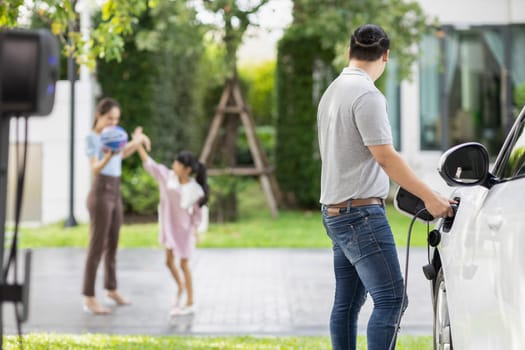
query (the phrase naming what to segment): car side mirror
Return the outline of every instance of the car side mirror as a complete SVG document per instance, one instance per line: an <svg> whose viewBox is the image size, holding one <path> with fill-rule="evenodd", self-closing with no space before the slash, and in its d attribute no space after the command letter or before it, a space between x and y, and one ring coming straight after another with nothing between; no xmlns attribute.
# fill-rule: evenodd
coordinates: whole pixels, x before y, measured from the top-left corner
<svg viewBox="0 0 525 350"><path fill-rule="evenodd" d="M487 185L487 180L490 176L489 171L489 157L486 148L481 144L473 142L469 142L455 146L448 150L441 156L438 169L439 173L448 185L453 186L464 186Z"/></svg>

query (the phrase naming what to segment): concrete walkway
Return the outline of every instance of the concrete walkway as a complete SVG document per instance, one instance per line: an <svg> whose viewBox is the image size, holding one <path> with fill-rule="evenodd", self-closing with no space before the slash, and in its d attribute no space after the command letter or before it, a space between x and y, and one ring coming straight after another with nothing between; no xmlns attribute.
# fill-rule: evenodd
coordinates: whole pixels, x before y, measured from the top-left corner
<svg viewBox="0 0 525 350"><path fill-rule="evenodd" d="M194 315L169 318L169 310L174 297L175 286L164 264L164 252L159 249L127 249L119 251L118 260L119 290L133 301L133 305L121 307L111 306L113 314L109 316L95 316L82 312L80 291L85 250L72 248L47 248L34 250L29 320L22 325L23 332L88 333L162 335L182 334L205 335L328 335L328 323L334 288L331 254L330 249L198 249L192 261L194 277L195 298L198 308ZM420 267L426 263L426 249L411 249L408 292L410 303L402 323L401 334L430 335L432 331L432 315L429 284L424 278ZM9 334L16 333L11 304L4 305L4 333ZM365 334L367 321L371 310L371 303L369 297L360 318L359 334ZM97 294L102 301L102 270L98 271ZM399 250L401 265L404 270L405 251Z"/></svg>

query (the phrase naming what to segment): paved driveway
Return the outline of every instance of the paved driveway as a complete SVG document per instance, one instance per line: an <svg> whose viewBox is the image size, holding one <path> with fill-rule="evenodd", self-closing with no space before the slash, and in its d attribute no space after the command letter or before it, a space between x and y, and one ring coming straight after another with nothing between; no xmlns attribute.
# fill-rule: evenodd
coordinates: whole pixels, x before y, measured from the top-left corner
<svg viewBox="0 0 525 350"><path fill-rule="evenodd" d="M47 248L34 250L30 307L30 318L22 327L24 333L32 332L134 334L157 335L183 334L216 335L248 334L253 335L328 335L328 322L334 287L331 256L331 251L327 249L198 249L192 263L198 311L192 316L169 317L169 312L176 288L164 264L164 252L159 249L125 249L118 253L118 271L119 289L133 301L133 305L122 307L111 306L115 312L109 316L93 316L82 311L80 291L85 250L70 248ZM411 249L408 296L410 303L403 320L401 333L431 335L432 315L428 283L424 278L420 268L426 262L426 249ZM16 332L11 304L4 305L5 334L12 334ZM359 334L365 334L367 321L371 308L369 297L360 318ZM100 269L97 284L97 295L103 296L101 271ZM404 269L405 250L399 250L401 264Z"/></svg>

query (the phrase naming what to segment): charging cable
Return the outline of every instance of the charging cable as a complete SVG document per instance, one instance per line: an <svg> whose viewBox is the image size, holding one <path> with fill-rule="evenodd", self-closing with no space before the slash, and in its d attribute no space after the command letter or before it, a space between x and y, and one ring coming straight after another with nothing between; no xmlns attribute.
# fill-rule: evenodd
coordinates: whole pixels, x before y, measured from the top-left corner
<svg viewBox="0 0 525 350"><path fill-rule="evenodd" d="M397 335L400 328L401 319L404 312L404 307L406 300L408 280L409 253L411 237L413 226L415 222L419 215L426 211L426 207L416 212L411 221L409 227L407 237L407 242L405 264L405 275L403 293L402 301L400 310L396 324L395 330L388 350L394 350L397 338ZM429 228L429 221L427 221L427 232Z"/></svg>

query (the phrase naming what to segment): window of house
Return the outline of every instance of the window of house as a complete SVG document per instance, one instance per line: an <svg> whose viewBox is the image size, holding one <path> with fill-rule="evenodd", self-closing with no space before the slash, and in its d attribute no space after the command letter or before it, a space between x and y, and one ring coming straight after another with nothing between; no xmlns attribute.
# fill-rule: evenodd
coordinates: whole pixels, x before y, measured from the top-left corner
<svg viewBox="0 0 525 350"><path fill-rule="evenodd" d="M454 145L465 142L476 141L485 145L491 155L495 155L502 145L505 133L503 126L501 99L504 87L504 59L503 38L499 31L490 29L476 29L463 31L458 33L456 66L450 68L454 70L452 78L452 84L448 91L449 145Z"/></svg>
<svg viewBox="0 0 525 350"><path fill-rule="evenodd" d="M485 145L491 155L495 155L503 143L505 132L505 119L501 116L506 113L505 93L506 89L505 46L504 35L501 27L474 27L465 29L448 28L437 35L429 35L424 37L421 43L420 78L420 130L421 150L441 150L465 142L476 141Z"/></svg>
<svg viewBox="0 0 525 350"><path fill-rule="evenodd" d="M517 112L525 105L525 65L523 61L525 56L525 25L515 25L511 27L511 36L512 40L510 53L511 57L511 78L514 89L515 87L514 102Z"/></svg>

